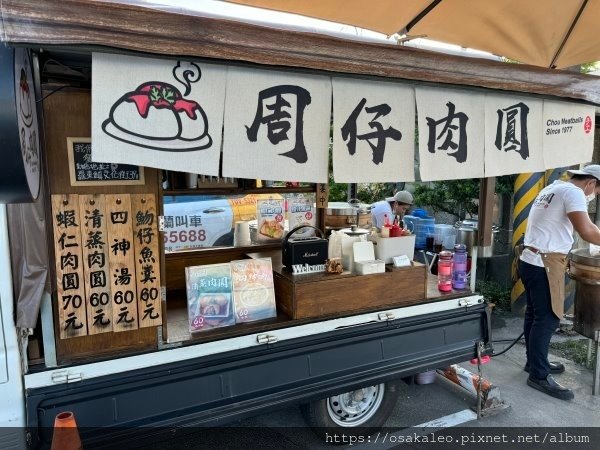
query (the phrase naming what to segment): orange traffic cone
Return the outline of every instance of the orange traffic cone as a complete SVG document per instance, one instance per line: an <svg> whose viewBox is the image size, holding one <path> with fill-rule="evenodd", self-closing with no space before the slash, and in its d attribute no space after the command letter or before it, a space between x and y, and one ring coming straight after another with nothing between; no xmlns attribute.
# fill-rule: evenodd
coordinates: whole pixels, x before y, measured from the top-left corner
<svg viewBox="0 0 600 450"><path fill-rule="evenodd" d="M62 412L57 415L55 419L52 443L51 446L51 450L81 450L83 449L74 415L72 412Z"/></svg>

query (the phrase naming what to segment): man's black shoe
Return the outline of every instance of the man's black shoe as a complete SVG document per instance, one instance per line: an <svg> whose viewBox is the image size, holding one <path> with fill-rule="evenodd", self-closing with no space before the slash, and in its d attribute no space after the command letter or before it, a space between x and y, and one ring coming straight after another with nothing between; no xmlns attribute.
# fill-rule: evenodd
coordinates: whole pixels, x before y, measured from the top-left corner
<svg viewBox="0 0 600 450"><path fill-rule="evenodd" d="M556 362L549 362L550 370L550 374L560 374L564 372L565 371L565 367L562 363ZM529 373L530 369L528 364L526 364L524 368L525 372Z"/></svg>
<svg viewBox="0 0 600 450"><path fill-rule="evenodd" d="M526 383L530 386L538 390L556 398L563 400L570 400L574 398L573 392L569 389L563 386L558 383L553 379L552 375L548 375L545 379L540 380L533 378L530 375Z"/></svg>

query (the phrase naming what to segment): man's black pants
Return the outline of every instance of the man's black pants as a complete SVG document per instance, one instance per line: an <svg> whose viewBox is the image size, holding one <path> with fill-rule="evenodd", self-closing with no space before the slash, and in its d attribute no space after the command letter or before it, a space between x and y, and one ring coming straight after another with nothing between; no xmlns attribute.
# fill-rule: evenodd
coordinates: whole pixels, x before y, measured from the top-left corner
<svg viewBox="0 0 600 450"><path fill-rule="evenodd" d="M527 303L524 324L524 332L529 370L530 376L537 379L545 379L550 372L548 357L548 351L551 338L559 324L559 320L553 312L549 285L545 267L536 266L520 260L519 265L519 273L524 285Z"/></svg>

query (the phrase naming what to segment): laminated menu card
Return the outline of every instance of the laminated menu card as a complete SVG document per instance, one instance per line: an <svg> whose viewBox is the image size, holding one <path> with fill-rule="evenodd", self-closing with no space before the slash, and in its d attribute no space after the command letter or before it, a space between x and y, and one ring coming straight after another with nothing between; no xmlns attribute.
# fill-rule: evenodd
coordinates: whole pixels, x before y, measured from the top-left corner
<svg viewBox="0 0 600 450"><path fill-rule="evenodd" d="M257 231L256 240L259 242L279 241L283 238L285 229L284 230L285 199L259 199L257 202Z"/></svg>
<svg viewBox="0 0 600 450"><path fill-rule="evenodd" d="M186 283L188 307L189 331L194 332L208 330L235 324L235 315L232 291L232 283L230 263L186 267Z"/></svg>
<svg viewBox="0 0 600 450"><path fill-rule="evenodd" d="M276 315L276 308L273 279L272 264L270 258L261 258L257 259L252 259L232 261L231 265L233 285L233 295L235 304L236 318L236 323L250 322L275 317Z"/></svg>
<svg viewBox="0 0 600 450"><path fill-rule="evenodd" d="M315 193L310 193L306 194L300 193L298 194L292 194L286 197L288 204L288 218L290 231L295 228L303 225L315 227L316 225ZM294 233L294 237L307 237L315 235L314 229L306 227L308 228L302 228Z"/></svg>

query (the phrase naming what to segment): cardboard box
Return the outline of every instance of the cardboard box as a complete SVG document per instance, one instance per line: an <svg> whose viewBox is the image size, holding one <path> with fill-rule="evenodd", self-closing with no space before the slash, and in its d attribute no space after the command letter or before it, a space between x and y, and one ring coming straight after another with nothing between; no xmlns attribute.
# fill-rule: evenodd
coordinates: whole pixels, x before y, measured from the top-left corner
<svg viewBox="0 0 600 450"><path fill-rule="evenodd" d="M357 242L353 243L354 265L354 272L360 275L366 275L385 272L385 265L384 261L375 258L373 242L368 241L366 242Z"/></svg>
<svg viewBox="0 0 600 450"><path fill-rule="evenodd" d="M413 260L416 237L415 235L408 236L384 238L378 236L374 242L375 250L375 258L382 260L387 264L392 263L392 257L403 255L407 255L409 259Z"/></svg>

